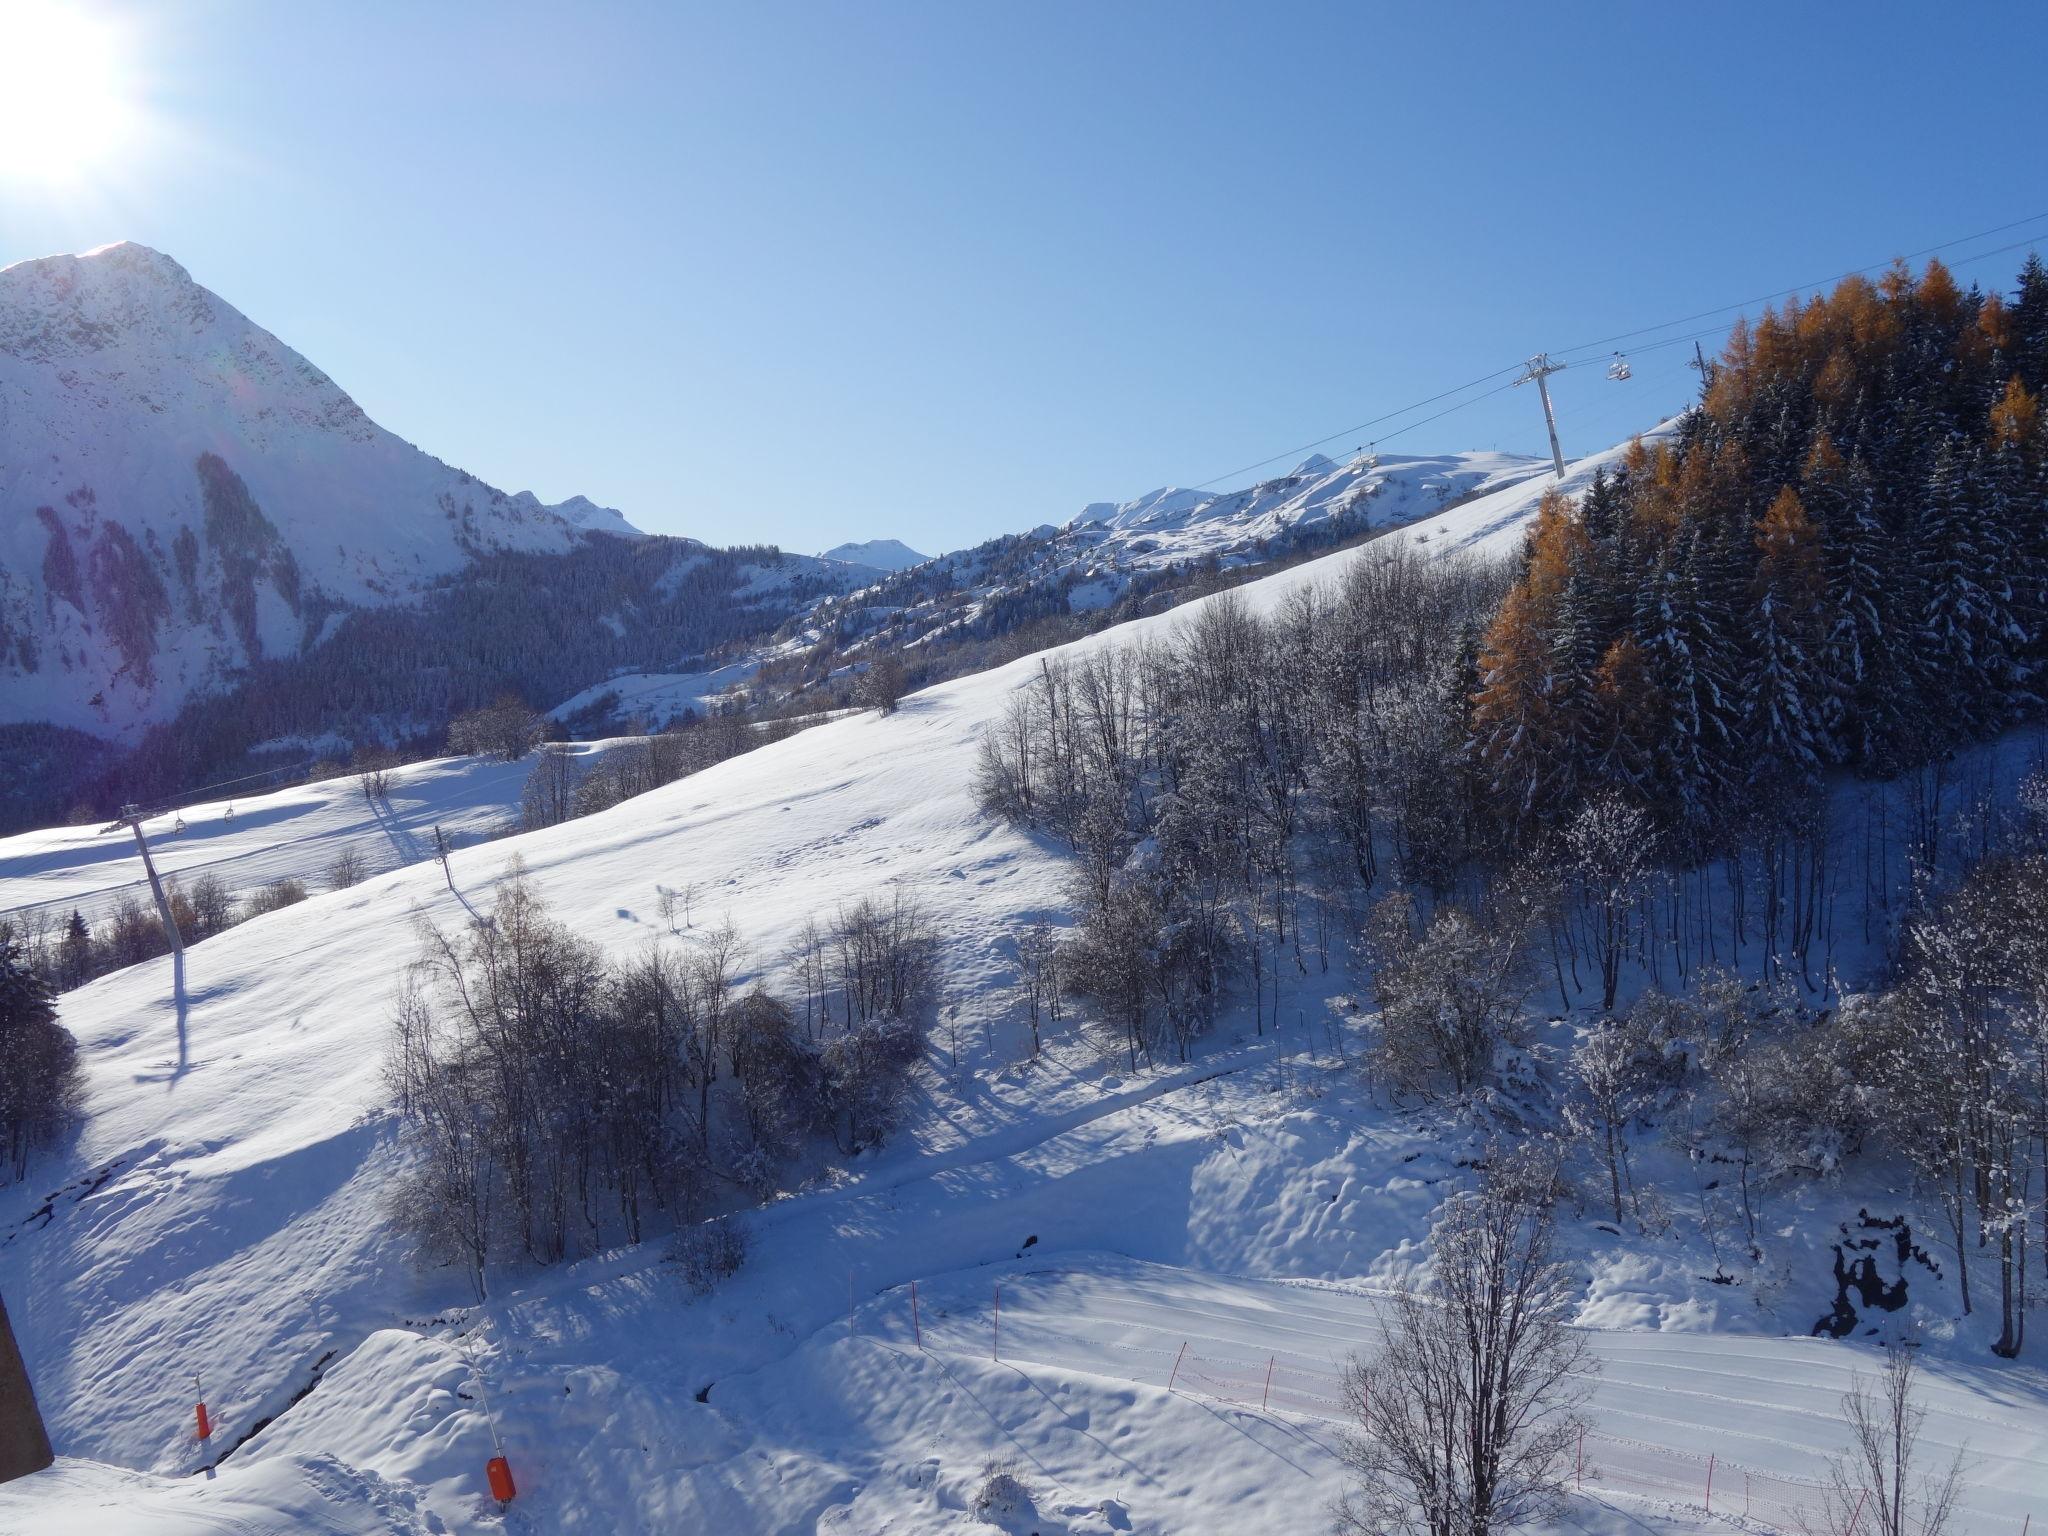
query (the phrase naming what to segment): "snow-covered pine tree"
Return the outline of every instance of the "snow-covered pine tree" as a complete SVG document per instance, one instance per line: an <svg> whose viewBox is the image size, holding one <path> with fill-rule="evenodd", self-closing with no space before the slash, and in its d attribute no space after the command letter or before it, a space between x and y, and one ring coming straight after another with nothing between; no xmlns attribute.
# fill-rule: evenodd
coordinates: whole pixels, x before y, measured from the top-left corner
<svg viewBox="0 0 2048 1536"><path fill-rule="evenodd" d="M2008 307L2009 358L2027 388L2037 394L2048 389L2048 265L2044 265L2038 252L2030 252L2020 274L2015 299Z"/></svg>
<svg viewBox="0 0 2048 1536"><path fill-rule="evenodd" d="M1819 532L1825 580L1824 635L1815 663L1820 674L1822 742L1830 760L1869 762L1881 757L1877 744L1890 740L1896 729L1898 663L1894 652L1892 619L1896 617L1895 547L1878 520L1868 470L1859 459L1846 462L1825 430L1816 436L1803 467L1802 501Z"/></svg>
<svg viewBox="0 0 2048 1536"><path fill-rule="evenodd" d="M8 1174L21 1179L33 1154L56 1140L79 1111L82 1086L76 1043L59 1022L48 984L25 962L11 937L0 936L0 1147Z"/></svg>
<svg viewBox="0 0 2048 1536"><path fill-rule="evenodd" d="M1949 730L1966 736L1983 732L2003 721L2012 673L2012 644L2015 631L2003 562L2002 531L1990 522L1980 452L1953 436L1936 447L1914 536L1915 563L1926 584L1919 620L1915 658L1925 726L1946 722Z"/></svg>
<svg viewBox="0 0 2048 1536"><path fill-rule="evenodd" d="M1752 664L1744 679L1742 722L1747 781L1752 785L1806 790L1816 781L1820 765L1822 674L1814 659L1820 637L1823 578L1818 533L1795 490L1788 484L1777 495L1754 535L1758 553L1751 624Z"/></svg>

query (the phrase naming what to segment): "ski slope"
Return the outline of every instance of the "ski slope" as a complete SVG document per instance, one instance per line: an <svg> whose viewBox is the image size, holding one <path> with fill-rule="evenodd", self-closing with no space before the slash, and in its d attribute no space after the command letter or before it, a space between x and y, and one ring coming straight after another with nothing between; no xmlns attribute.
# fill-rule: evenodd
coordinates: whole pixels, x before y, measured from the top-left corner
<svg viewBox="0 0 2048 1536"><path fill-rule="evenodd" d="M202 802L149 818L143 824L160 877L186 882L211 873L236 897L277 879L295 878L314 889L343 850L354 850L365 872L375 873L431 859L436 825L458 844L491 838L518 817L521 791L534 763L455 756L406 765L387 772L388 794L375 804L365 797L355 773L250 797ZM125 894L148 901L147 881L132 834L125 828L94 824L39 830L0 839L0 920L21 920L40 910L62 919L75 909L96 922ZM564 744L585 769L601 756L608 742Z"/></svg>
<svg viewBox="0 0 2048 1536"><path fill-rule="evenodd" d="M89 1114L74 1147L0 1195L0 1279L62 1463L0 1492L0 1532L93 1529L163 1532L959 1530L986 1459L1013 1456L1037 1492L1023 1531L1313 1530L1340 1481L1317 1402L1346 1349L1371 1336L1371 1295L1414 1271L1432 1210L1466 1174L1433 1125L1373 1110L1344 1059L1358 1041L1341 976L1301 981L1279 1038L1225 1026L1191 1063L1136 1075L1071 1028L1031 1065L1013 994L1016 935L1035 917L1066 918L1067 864L1048 843L978 815L969 785L981 730L1039 670L1035 656L774 743L591 818L454 853L450 869L411 863L229 930L186 955L107 976L63 1000L89 1069ZM807 917L900 885L922 899L942 936L943 1000L905 1128L889 1146L756 1213L750 1265L708 1300L689 1299L651 1242L546 1272L499 1275L489 1304L471 1306L459 1277L415 1270L379 1206L397 1155L379 1067L391 1001L421 922L465 922L515 855L559 918L618 954L666 942L659 891L694 884L699 926L730 917L767 975ZM1786 1480L1830 1444L1826 1402L1870 1347L1797 1343L1825 1288L1821 1240L1868 1192L1821 1187L1789 1220L1811 1233L1811 1255L1769 1313L1711 1283L1702 1254L1629 1249L1581 1222L1571 1239L1590 1276L1583 1322L1601 1330L1600 1432L1647 1448L1589 1487L1561 1531L1719 1530L1675 1488L1628 1488L1630 1473L1667 1476L1677 1452L1715 1454ZM1990 1531L2047 1509L2039 1439L2048 1382L1960 1347L1940 1358L1939 1433L2001 1456L1972 1499ZM1508 550L1544 486L1522 482L1396 534L1448 552ZM502 1515L484 1493L492 1440L477 1379L485 1381L522 1494ZM1258 611L1337 575L1354 551L1239 588ZM1287 1359L1295 1399L1257 1412L1241 1400L1261 1356ZM1159 1363L1172 1335L1197 1338L1198 1381L1167 1391ZM1090 637L1077 652L1169 632L1184 611ZM220 1427L205 1457L190 1430L195 1374ZM1005 1290L1005 1352L993 1337L993 1285Z"/></svg>

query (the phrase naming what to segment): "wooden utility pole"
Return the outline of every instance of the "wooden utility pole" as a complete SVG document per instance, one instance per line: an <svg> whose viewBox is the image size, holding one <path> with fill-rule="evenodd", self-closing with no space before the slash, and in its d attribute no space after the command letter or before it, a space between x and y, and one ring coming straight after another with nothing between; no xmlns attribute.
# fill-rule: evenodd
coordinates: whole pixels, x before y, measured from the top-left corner
<svg viewBox="0 0 2048 1536"><path fill-rule="evenodd" d="M120 826L127 826L134 835L165 934L174 954L183 956L184 946L162 883L155 868L142 826L143 817L139 807L133 804L123 806L120 820L101 831L110 831Z"/></svg>
<svg viewBox="0 0 2048 1536"><path fill-rule="evenodd" d="M53 1451L5 1310L4 1301L0 1301L0 1484L30 1474L52 1465Z"/></svg>
<svg viewBox="0 0 2048 1536"><path fill-rule="evenodd" d="M1546 420L1556 477L1561 481L1565 473L1551 399L1547 387L1547 376L1562 370L1568 365L1552 362L1545 353L1540 353L1528 361L1524 373L1513 382L1518 385L1532 381L1537 384Z"/></svg>

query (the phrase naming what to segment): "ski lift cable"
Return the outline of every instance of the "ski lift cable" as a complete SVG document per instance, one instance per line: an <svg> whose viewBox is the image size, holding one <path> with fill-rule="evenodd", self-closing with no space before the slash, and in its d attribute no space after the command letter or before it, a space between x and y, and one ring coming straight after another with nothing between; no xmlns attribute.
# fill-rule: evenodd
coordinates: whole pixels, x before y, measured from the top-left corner
<svg viewBox="0 0 2048 1536"><path fill-rule="evenodd" d="M1554 357L1583 364L1591 359L1572 356L1691 322L1738 311L1798 293L1817 290L1853 276L1884 270L1895 260L1911 260L2048 219L2048 210L1845 272L1831 280L1801 284L1744 301L1552 351ZM1273 464L1316 449L1485 384L1526 366L1519 362L1354 426L1234 469L1189 487L1194 490L1205 490ZM1706 338L1727 330L1726 322L1695 331L1645 342L1631 350L1645 352ZM1950 263L1957 268L2037 244L2035 236L1989 250L1975 253ZM1401 432L1451 414L1449 409L1379 436L1387 441ZM1472 397L1465 405L1500 391L1496 390Z"/></svg>
<svg viewBox="0 0 2048 1536"><path fill-rule="evenodd" d="M310 758L303 763L286 765L201 786L154 804L140 813L142 819L151 819L174 810L179 810L218 790L280 775L310 769L316 760Z"/></svg>
<svg viewBox="0 0 2048 1536"><path fill-rule="evenodd" d="M1518 362L1411 404L1297 447L1239 467L1189 487L1194 490L1204 490L1275 463L1322 447L1458 394L1520 369L1523 365ZM1380 441L1394 434L1381 434Z"/></svg>
<svg viewBox="0 0 2048 1536"><path fill-rule="evenodd" d="M1386 441L1447 416L1515 386L1511 382L1499 385L1492 389L1450 406L1443 410L1409 423L1386 434L1379 441Z"/></svg>
<svg viewBox="0 0 2048 1536"><path fill-rule="evenodd" d="M1554 354L1559 356L1598 348L1713 316L1742 310L1781 298L1832 286L1851 277L1888 269L1894 260L1909 261L2047 219L2048 210L2003 225L1943 242L1900 256L1849 270L1831 278L1797 285L1736 303L1704 311L1669 321L1562 348ZM1964 258L1958 265L1983 259L2034 243L2031 239Z"/></svg>

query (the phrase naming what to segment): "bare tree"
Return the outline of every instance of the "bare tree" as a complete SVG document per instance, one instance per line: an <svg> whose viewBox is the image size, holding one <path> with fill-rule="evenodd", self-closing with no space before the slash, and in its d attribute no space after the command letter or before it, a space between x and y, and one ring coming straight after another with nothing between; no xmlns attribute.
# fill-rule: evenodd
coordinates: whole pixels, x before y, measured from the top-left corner
<svg viewBox="0 0 2048 1536"><path fill-rule="evenodd" d="M521 823L524 830L535 830L560 824L577 814L577 793L579 777L574 760L564 746L551 744L543 747L522 789L521 806Z"/></svg>
<svg viewBox="0 0 2048 1536"><path fill-rule="evenodd" d="M1035 1057L1041 1049L1041 1025L1043 1021L1058 1022L1061 1010L1060 945L1050 923L1041 917L1027 930L1019 944L1020 962L1024 977L1028 1016L1033 1038L1032 1051Z"/></svg>
<svg viewBox="0 0 2048 1536"><path fill-rule="evenodd" d="M358 749L355 755L358 785L366 802L374 812L378 800L388 800L389 772L393 764L392 755L380 749Z"/></svg>
<svg viewBox="0 0 2048 1536"><path fill-rule="evenodd" d="M329 889L338 891L351 888L363 879L365 872L362 857L358 849L351 845L342 848L329 865L324 877Z"/></svg>
<svg viewBox="0 0 2048 1536"><path fill-rule="evenodd" d="M1403 1288L1392 1304L1385 1343L1375 1357L1346 1363L1343 1394L1358 1429L1345 1435L1340 1457L1359 1481L1333 1510L1336 1528L1349 1536L1488 1536L1545 1515L1562 1501L1573 1449L1585 1425L1578 1411L1588 1394L1587 1375L1597 1366L1581 1333L1568 1324L1575 1286L1570 1271L1555 1257L1548 1180L1520 1165L1499 1167L1477 1190L1452 1196L1432 1231L1433 1273L1430 1295Z"/></svg>
<svg viewBox="0 0 2048 1536"><path fill-rule="evenodd" d="M444 879L450 891L454 890L450 865L453 843L440 824L435 824L432 831L432 845L434 853L444 871Z"/></svg>
<svg viewBox="0 0 2048 1536"><path fill-rule="evenodd" d="M1631 935L1631 910L1655 862L1654 827L1647 813L1612 792L1587 801L1565 829L1564 842L1569 868L1579 883L1582 902L1591 919L1592 942L1601 969L1603 1010L1612 1010Z"/></svg>
<svg viewBox="0 0 2048 1536"><path fill-rule="evenodd" d="M1608 1017L1599 1021L1575 1045L1571 1060L1577 1090L1565 1104L1568 1125L1595 1145L1608 1175L1613 1218L1618 1227L1623 1221L1623 1185L1635 1189L1629 1165L1627 1134L1631 1120L1644 1108L1657 1081L1654 1059L1637 1020Z"/></svg>
<svg viewBox="0 0 2048 1536"><path fill-rule="evenodd" d="M524 757L543 741L547 720L512 694L504 694L492 704L457 716L448 726L448 742L451 752L466 755L488 755L512 762Z"/></svg>
<svg viewBox="0 0 2048 1536"><path fill-rule="evenodd" d="M193 882L189 894L195 937L202 938L218 933L227 927L233 919L233 902L224 882L216 873L201 873Z"/></svg>
<svg viewBox="0 0 2048 1536"><path fill-rule="evenodd" d="M1946 1464L1927 1469L1919 1448L1926 1409L1914 1400L1913 1389L1917 1369L1911 1348L1889 1348L1883 1370L1875 1380L1859 1372L1842 1400L1842 1411L1853 1441L1848 1451L1831 1460L1820 1536L1847 1536L1859 1529L1871 1536L1940 1536L1954 1528L1966 1459L1960 1447Z"/></svg>

